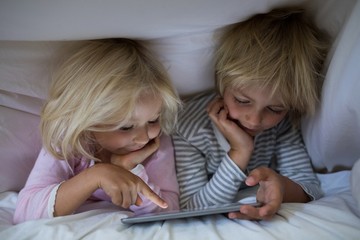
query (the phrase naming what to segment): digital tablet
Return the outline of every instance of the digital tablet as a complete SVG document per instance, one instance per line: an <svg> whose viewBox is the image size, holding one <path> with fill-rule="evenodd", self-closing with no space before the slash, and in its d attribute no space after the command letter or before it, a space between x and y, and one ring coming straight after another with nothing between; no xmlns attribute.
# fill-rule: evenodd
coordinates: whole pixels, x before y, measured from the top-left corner
<svg viewBox="0 0 360 240"><path fill-rule="evenodd" d="M236 202L227 204L215 205L207 207L192 209L186 209L169 211L156 213L151 213L139 215L136 215L121 219L122 223L129 224L142 223L156 221L185 218L192 217L196 217L215 214L219 214L232 212L239 211L240 206L245 205L260 206L260 203L256 202L255 194L253 194L254 189L249 190L239 195L240 199Z"/></svg>
<svg viewBox="0 0 360 240"><path fill-rule="evenodd" d="M155 213L151 213L140 215L136 215L121 219L122 223L129 224L157 221L175 219L185 218L192 217L196 217L208 215L226 213L238 211L240 206L245 205L242 203L237 202L237 203L224 204L220 205L215 205L204 208L190 209L176 210L172 211ZM259 203L251 203L248 205L259 206Z"/></svg>

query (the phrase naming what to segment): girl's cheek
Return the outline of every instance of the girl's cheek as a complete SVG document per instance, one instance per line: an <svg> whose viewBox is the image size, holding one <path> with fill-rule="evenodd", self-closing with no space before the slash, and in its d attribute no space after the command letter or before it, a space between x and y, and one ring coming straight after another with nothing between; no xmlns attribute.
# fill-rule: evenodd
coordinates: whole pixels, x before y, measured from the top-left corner
<svg viewBox="0 0 360 240"><path fill-rule="evenodd" d="M160 125L155 125L157 126L152 126L149 131L149 138L151 139L155 138L159 135L161 130Z"/></svg>

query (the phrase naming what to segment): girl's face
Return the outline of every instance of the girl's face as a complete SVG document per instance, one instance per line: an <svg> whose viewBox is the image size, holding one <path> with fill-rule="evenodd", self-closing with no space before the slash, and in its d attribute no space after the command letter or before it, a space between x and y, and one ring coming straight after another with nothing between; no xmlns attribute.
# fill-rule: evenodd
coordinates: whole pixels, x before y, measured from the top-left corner
<svg viewBox="0 0 360 240"><path fill-rule="evenodd" d="M129 122L119 129L111 132L98 132L94 133L95 138L102 149L107 151L112 154L124 155L141 149L150 141L159 135L161 129L159 120L162 104L162 100L152 95L143 95L139 100L134 110L132 117Z"/></svg>
<svg viewBox="0 0 360 240"><path fill-rule="evenodd" d="M255 136L265 130L273 127L279 123L286 115L289 111L282 105L280 97L275 95L271 96L269 88L261 88L254 86L235 90L233 90L227 87L224 92L224 103L229 112L229 118L250 135Z"/></svg>

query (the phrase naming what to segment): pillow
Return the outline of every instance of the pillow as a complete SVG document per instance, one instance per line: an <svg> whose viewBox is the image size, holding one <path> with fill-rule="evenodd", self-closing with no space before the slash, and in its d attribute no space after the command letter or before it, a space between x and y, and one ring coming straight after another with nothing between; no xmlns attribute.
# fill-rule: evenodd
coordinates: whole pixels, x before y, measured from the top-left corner
<svg viewBox="0 0 360 240"><path fill-rule="evenodd" d="M360 158L355 164L352 169L351 174L351 188L353 196L357 204L358 208L360 208L360 188L358 184L360 183Z"/></svg>
<svg viewBox="0 0 360 240"><path fill-rule="evenodd" d="M228 0L224 1L192 0L171 1L163 0L141 1L128 0L103 2L99 1L86 2L75 0L70 2L64 1L48 2L27 0L20 4L16 1L8 0L2 0L0 10L0 40L54 41L63 40L78 40L100 38L122 37L148 39L156 39L207 31L244 19L257 12L264 12L277 5L306 2L306 0L259 0L255 2L246 0Z"/></svg>
<svg viewBox="0 0 360 240"><path fill-rule="evenodd" d="M39 120L39 116L10 108L6 107L0 106L0 114L1 116L0 121L1 125L0 132L1 159L0 178L0 192L9 191L19 191L24 185L28 175L33 166L41 147L40 135L38 130Z"/></svg>
<svg viewBox="0 0 360 240"><path fill-rule="evenodd" d="M352 12L350 17L335 43L329 57L331 57L326 75L322 93L321 105L315 116L304 121L303 128L303 136L314 166L317 171L326 172L333 172L346 169L350 170L354 164L360 157L360 150L359 146L360 140L360 80L359 82L360 70L359 66L360 58L360 28L358 27L360 20L360 1L352 8Z"/></svg>
<svg viewBox="0 0 360 240"><path fill-rule="evenodd" d="M213 31L204 32L182 35L174 37L163 38L149 41L149 48L153 50L153 52L158 54L159 58L167 69L176 88L181 96L187 96L213 87L214 85L213 51L215 47L215 43L213 37Z"/></svg>
<svg viewBox="0 0 360 240"><path fill-rule="evenodd" d="M43 101L46 97L50 76L52 62L57 52L59 44L54 42L53 43L39 42L22 42L0 41L0 71L1 75L0 88L0 149L1 155L0 159L1 163L0 174L0 192L11 190L16 191L20 190L24 185L28 175L36 159L41 146L39 130L39 114Z"/></svg>

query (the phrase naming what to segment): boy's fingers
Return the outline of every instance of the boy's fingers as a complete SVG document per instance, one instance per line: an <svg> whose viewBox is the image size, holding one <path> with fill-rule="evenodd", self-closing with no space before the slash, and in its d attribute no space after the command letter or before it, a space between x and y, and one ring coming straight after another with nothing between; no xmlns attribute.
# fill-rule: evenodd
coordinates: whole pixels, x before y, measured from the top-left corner
<svg viewBox="0 0 360 240"><path fill-rule="evenodd" d="M251 171L245 182L248 186L253 186L257 184L261 181L266 179L269 176L266 173L265 169L260 167L261 168L257 168Z"/></svg>
<svg viewBox="0 0 360 240"><path fill-rule="evenodd" d="M214 107L218 101L218 99L214 99L207 105L206 110L208 112L212 110L213 110Z"/></svg>
<svg viewBox="0 0 360 240"><path fill-rule="evenodd" d="M209 103L206 109L206 111L210 114L215 114L215 116L218 112L219 114L220 109L223 108L223 101L222 103L221 99L217 98L215 99Z"/></svg>

